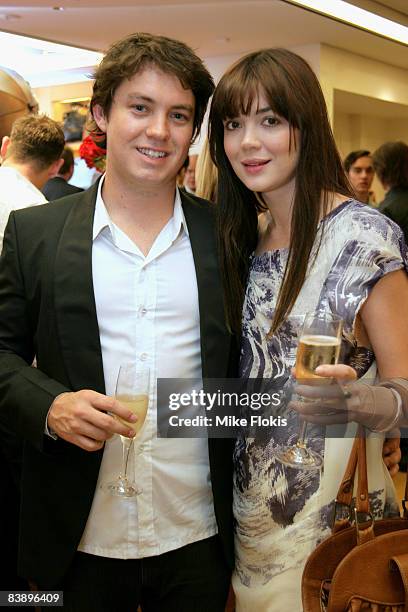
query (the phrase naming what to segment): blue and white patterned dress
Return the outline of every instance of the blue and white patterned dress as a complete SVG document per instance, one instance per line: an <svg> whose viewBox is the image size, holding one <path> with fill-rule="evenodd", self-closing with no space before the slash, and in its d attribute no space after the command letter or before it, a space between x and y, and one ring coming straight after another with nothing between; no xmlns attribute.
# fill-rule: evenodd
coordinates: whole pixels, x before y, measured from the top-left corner
<svg viewBox="0 0 408 612"><path fill-rule="evenodd" d="M336 439L319 437L319 432L312 431L310 445L324 455L324 471L303 471L284 466L275 459L275 449L280 444L294 443L299 432L299 421L293 412L288 428L274 428L263 438L239 440L235 448L234 511L236 522L236 569L233 580L238 612L276 612L301 610L301 575L306 559L320 541L330 534L333 504L352 444L352 438ZM343 343L345 351L342 361L356 367L360 376L375 380L376 368L373 351L357 345L355 326L357 314L377 281L387 273L400 269L407 269L408 254L402 233L396 225L376 210L350 199L332 211L320 225L316 244L324 227L323 236L317 258L309 268L307 277L290 316L271 340L267 337L287 259L287 249L274 250L252 258L243 316L243 335L240 370L241 377L270 378L277 391L289 386L290 372L295 363L299 326L306 311L322 310L340 315L344 321ZM382 460L383 437L373 434L367 441L369 488L372 508L377 518L396 509L394 487Z"/></svg>

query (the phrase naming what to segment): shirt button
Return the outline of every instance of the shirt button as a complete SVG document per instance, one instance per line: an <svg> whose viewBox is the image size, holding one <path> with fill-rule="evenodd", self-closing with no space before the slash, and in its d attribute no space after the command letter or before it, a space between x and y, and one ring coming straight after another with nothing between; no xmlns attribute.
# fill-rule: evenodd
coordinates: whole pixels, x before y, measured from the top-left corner
<svg viewBox="0 0 408 612"><path fill-rule="evenodd" d="M140 360L142 361L146 361L148 357L148 354L146 353L142 353L140 356Z"/></svg>
<svg viewBox="0 0 408 612"><path fill-rule="evenodd" d="M147 313L147 309L144 307L143 306L140 310L140 314L141 316L145 316Z"/></svg>

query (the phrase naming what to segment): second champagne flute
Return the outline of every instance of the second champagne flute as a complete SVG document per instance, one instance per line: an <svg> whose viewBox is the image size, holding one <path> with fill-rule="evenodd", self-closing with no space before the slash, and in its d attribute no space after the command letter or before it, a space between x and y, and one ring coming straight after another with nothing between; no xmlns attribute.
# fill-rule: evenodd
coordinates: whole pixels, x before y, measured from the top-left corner
<svg viewBox="0 0 408 612"><path fill-rule="evenodd" d="M144 364L135 362L126 362L120 366L117 380L115 396L118 401L125 406L139 418L135 423L128 422L119 417L115 417L124 424L135 431L136 437L144 423L148 409L149 401L150 377L150 368ZM112 495L122 497L132 497L140 493L132 477L127 476L130 459L130 455L133 450L133 438L128 438L121 435L122 447L122 466L121 471L116 480L107 484L108 489Z"/></svg>

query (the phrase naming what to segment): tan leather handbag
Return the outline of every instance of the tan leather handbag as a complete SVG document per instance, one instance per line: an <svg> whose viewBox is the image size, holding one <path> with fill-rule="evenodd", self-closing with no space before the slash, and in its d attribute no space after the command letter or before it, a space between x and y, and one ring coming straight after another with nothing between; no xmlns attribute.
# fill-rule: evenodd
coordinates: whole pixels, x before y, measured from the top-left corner
<svg viewBox="0 0 408 612"><path fill-rule="evenodd" d="M365 437L362 435L355 440L341 485L336 499L332 535L322 542L310 556L305 566L302 579L302 599L304 612L355 612L369 610L373 612L397 612L408 611L408 512L405 505L408 494L408 476L403 504L404 510L404 518L385 519L374 522L369 505ZM356 470L358 474L357 492L355 506L351 508Z"/></svg>

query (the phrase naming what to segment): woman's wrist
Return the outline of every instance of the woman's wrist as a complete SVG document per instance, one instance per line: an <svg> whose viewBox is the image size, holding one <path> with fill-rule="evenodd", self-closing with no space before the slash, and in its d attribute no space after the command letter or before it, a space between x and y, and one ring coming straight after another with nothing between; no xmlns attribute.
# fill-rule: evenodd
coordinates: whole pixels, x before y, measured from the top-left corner
<svg viewBox="0 0 408 612"><path fill-rule="evenodd" d="M345 386L346 396L346 401L349 411L351 419L359 423L374 432L381 433L392 431L399 425L402 415L402 401L398 392L386 386L377 385L379 386L370 385L361 381Z"/></svg>

